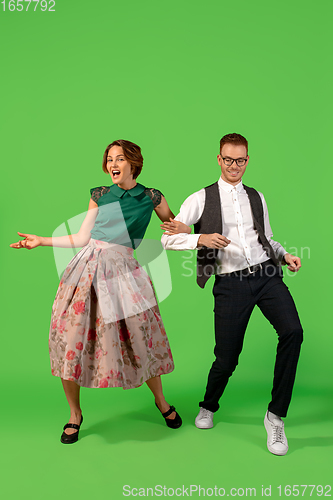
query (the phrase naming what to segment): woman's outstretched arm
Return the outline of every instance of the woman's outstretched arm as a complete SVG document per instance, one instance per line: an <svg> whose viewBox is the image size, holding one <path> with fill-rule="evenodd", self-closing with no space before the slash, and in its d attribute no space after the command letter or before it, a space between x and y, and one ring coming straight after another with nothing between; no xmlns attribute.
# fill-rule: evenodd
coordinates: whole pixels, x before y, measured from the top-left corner
<svg viewBox="0 0 333 500"><path fill-rule="evenodd" d="M174 215L170 209L166 200L163 195L161 198L161 203L155 207L155 211L158 216L162 222L168 224L164 228L162 223L161 228L165 229L169 230L172 227L173 234L186 233L191 234L191 228L185 224L181 222L174 219Z"/></svg>
<svg viewBox="0 0 333 500"><path fill-rule="evenodd" d="M56 237L45 237L24 233L18 232L19 236L24 237L24 239L10 245L10 247L19 249L21 248L32 249L41 246L49 246L67 248L73 247L77 248L85 246L88 242L90 238L90 234L95 222L98 211L98 206L96 202L91 199L90 200L87 213L78 233L71 235Z"/></svg>

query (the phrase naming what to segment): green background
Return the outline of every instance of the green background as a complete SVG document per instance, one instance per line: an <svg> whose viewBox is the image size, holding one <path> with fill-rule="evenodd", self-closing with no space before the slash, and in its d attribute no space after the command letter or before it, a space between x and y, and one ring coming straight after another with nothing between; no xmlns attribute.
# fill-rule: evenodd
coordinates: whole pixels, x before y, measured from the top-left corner
<svg viewBox="0 0 333 500"><path fill-rule="evenodd" d="M135 488L191 486L235 488L255 488L261 497L261 487L272 485L272 498L278 498L277 485L332 484L333 437L331 292L329 288L332 238L328 217L331 205L332 70L331 3L327 1L174 1L94 1L56 0L55 12L0 12L1 76L2 273L1 412L1 488L5 498L104 498L121 499L124 484ZM251 318L240 363L225 392L212 431L198 431L193 425L213 357L213 323L211 283L202 291L182 265L187 257L194 271L194 253L168 252L172 281L172 294L159 305L175 358L176 370L163 380L167 400L178 408L185 422L179 431L166 428L146 385L134 390L81 390L84 420L78 444L64 447L58 439L69 415L60 380L51 376L48 355L48 334L51 309L58 283L52 248L38 248L32 252L12 250L8 245L17 240L17 231L50 236L56 227L87 209L90 188L111 183L101 168L102 153L110 141L125 138L141 145L145 162L139 182L161 190L176 214L184 198L220 177L216 158L221 135L236 131L248 138L250 160L244 180L265 194L275 239L303 259L300 273L285 278L298 307L305 334L293 398L285 427L290 449L285 457L272 456L267 450L263 420L270 394L276 343L276 332L256 310ZM146 237L160 239L159 219L154 214Z"/></svg>

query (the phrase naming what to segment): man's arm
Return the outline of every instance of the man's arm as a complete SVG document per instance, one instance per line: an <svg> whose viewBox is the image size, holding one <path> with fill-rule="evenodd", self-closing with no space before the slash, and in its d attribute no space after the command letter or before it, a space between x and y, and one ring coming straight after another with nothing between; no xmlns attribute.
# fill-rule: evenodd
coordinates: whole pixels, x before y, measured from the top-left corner
<svg viewBox="0 0 333 500"><path fill-rule="evenodd" d="M287 253L286 253L283 258L283 261L281 262L288 264L288 269L293 272L297 272L300 268L301 266L301 262L300 258L291 254Z"/></svg>
<svg viewBox="0 0 333 500"><path fill-rule="evenodd" d="M289 254L283 247L280 243L272 239L273 234L271 228L269 220L268 210L266 202L264 197L262 193L259 193L262 201L263 206L264 218L264 222L265 234L267 239L271 245L274 251L276 258L283 264L288 264L288 269L293 272L295 272L299 270L301 266L301 261L299 257Z"/></svg>
<svg viewBox="0 0 333 500"><path fill-rule="evenodd" d="M205 200L205 190L203 189L191 195L185 200L180 209L179 213L175 218L175 220L183 222L188 226L195 224L200 218L203 211ZM165 249L174 250L181 250L196 249L200 235L201 234L190 234L182 233L171 235L164 233L161 239L162 244ZM163 224L161 226L163 230Z"/></svg>

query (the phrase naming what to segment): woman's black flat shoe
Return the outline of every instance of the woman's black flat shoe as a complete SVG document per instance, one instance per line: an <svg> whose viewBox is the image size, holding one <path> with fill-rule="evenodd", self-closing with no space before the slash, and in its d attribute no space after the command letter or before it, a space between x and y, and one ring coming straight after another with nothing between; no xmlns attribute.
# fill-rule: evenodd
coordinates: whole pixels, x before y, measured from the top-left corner
<svg viewBox="0 0 333 500"><path fill-rule="evenodd" d="M164 417L166 424L169 428L173 428L174 429L179 428L182 424L182 420L179 414L176 411L176 415L174 419L169 419L165 417L168 417L174 410L175 412L175 408L174 406L170 406L169 410L163 413L161 412L163 417ZM161 411L158 406L156 402L155 403L156 407Z"/></svg>
<svg viewBox="0 0 333 500"><path fill-rule="evenodd" d="M71 423L66 424L63 429L64 429L64 431L61 436L61 442L64 444L72 444L78 441L78 439L80 427L83 421L83 417L81 414L81 420L79 425ZM77 432L70 434L65 433L65 429L67 429L68 428L73 428L77 430Z"/></svg>

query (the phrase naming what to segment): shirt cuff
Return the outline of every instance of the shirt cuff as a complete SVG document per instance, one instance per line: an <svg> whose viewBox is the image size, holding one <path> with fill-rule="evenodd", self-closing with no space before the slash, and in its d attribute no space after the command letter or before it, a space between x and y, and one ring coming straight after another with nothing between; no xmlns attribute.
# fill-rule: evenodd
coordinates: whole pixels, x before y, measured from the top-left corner
<svg viewBox="0 0 333 500"><path fill-rule="evenodd" d="M285 256L288 252L282 247L278 250L277 255L277 259L284 265L285 265L284 258L283 260L284 254Z"/></svg>
<svg viewBox="0 0 333 500"><path fill-rule="evenodd" d="M167 250L173 250L177 251L182 250L192 250L197 248L197 243L200 235L198 234L179 233L175 235L167 235L163 234L161 240L163 248Z"/></svg>
<svg viewBox="0 0 333 500"><path fill-rule="evenodd" d="M201 234L190 234L189 233L188 238L189 249L195 249L197 248L198 240Z"/></svg>

